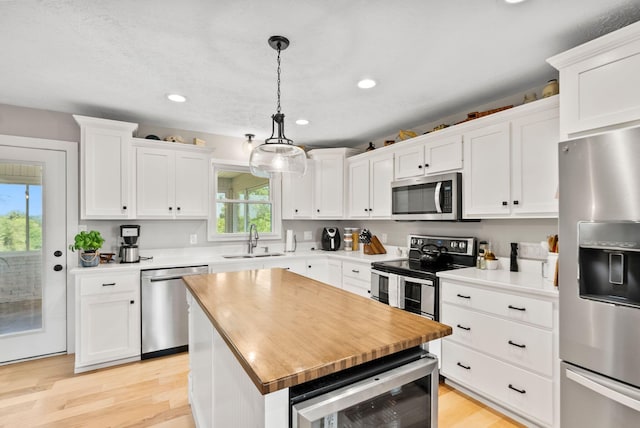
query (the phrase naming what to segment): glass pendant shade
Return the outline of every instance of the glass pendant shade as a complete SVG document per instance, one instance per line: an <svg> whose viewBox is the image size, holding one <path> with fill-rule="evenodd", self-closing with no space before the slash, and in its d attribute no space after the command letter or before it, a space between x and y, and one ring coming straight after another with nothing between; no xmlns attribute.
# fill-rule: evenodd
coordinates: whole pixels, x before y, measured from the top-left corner
<svg viewBox="0 0 640 428"><path fill-rule="evenodd" d="M306 154L302 148L286 143L265 143L253 149L250 158L250 170L253 175L264 177L270 177L274 174L283 173L289 173L301 176L305 174L307 165L306 160Z"/></svg>

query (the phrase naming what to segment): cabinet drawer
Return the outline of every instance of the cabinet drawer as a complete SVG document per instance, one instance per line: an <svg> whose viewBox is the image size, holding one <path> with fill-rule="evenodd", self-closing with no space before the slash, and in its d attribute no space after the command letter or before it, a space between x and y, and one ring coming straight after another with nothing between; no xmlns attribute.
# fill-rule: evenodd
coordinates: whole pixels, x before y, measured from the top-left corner
<svg viewBox="0 0 640 428"><path fill-rule="evenodd" d="M520 296L506 292L487 290L442 280L441 285L442 301L514 320L528 323L547 328L553 328L553 319L552 315L553 307L552 302L529 297Z"/></svg>
<svg viewBox="0 0 640 428"><path fill-rule="evenodd" d="M80 295L84 296L117 292L125 292L134 291L139 292L140 284L140 273L138 271L134 272L112 273L103 275L79 276L78 286L80 287Z"/></svg>
<svg viewBox="0 0 640 428"><path fill-rule="evenodd" d="M448 339L444 339L442 351L442 374L475 392L486 397L515 412L535 421L540 421L547 425L552 424L553 394L553 384L551 380L507 364L455 343Z"/></svg>
<svg viewBox="0 0 640 428"><path fill-rule="evenodd" d="M548 377L552 377L553 349L553 337L552 332L544 329L514 322L458 307L444 302L442 306L441 321L445 324L452 326L453 333L448 339L470 347L480 352L485 353Z"/></svg>
<svg viewBox="0 0 640 428"><path fill-rule="evenodd" d="M370 297L370 282L367 282L351 278L343 278L342 288L345 290L364 297Z"/></svg>
<svg viewBox="0 0 640 428"><path fill-rule="evenodd" d="M357 263L347 262L342 262L342 269L343 277L347 277L357 279L364 281L368 283L371 281L370 270L370 264Z"/></svg>

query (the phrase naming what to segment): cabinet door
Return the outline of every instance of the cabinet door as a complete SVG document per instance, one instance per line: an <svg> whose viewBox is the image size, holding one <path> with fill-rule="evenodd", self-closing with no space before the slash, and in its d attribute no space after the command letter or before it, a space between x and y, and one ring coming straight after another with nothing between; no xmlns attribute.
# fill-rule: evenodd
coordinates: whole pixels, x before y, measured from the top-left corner
<svg viewBox="0 0 640 428"><path fill-rule="evenodd" d="M306 274L309 278L325 283L327 283L329 279L328 270L329 264L328 259L314 259L308 260L307 264Z"/></svg>
<svg viewBox="0 0 640 428"><path fill-rule="evenodd" d="M462 169L463 165L462 140L462 135L455 135L436 141L426 143L425 148L424 167L426 175L437 174Z"/></svg>
<svg viewBox="0 0 640 428"><path fill-rule="evenodd" d="M349 218L368 218L370 214L370 185L369 158L359 160L348 162L349 166L348 180L349 180L348 192L349 208Z"/></svg>
<svg viewBox="0 0 640 428"><path fill-rule="evenodd" d="M382 219L391 218L391 185L394 175L394 158L392 153L374 157L370 159L369 168L370 172L369 177L369 214L371 218Z"/></svg>
<svg viewBox="0 0 640 428"><path fill-rule="evenodd" d="M175 152L175 212L176 218L207 218L208 214L209 200L209 181L210 159L208 155L192 153Z"/></svg>
<svg viewBox="0 0 640 428"><path fill-rule="evenodd" d="M276 268L281 268L289 270L300 275L307 276L307 264L306 260L298 258L281 257L277 257L271 258L267 257L268 260L265 261L263 266L265 269Z"/></svg>
<svg viewBox="0 0 640 428"><path fill-rule="evenodd" d="M282 181L282 219L307 219L312 218L313 214L314 170L314 159L307 159L307 172L301 177L289 174L283 174Z"/></svg>
<svg viewBox="0 0 640 428"><path fill-rule="evenodd" d="M424 174L424 144L419 144L408 147L394 150L395 166L395 180L409 177L420 176Z"/></svg>
<svg viewBox="0 0 640 428"><path fill-rule="evenodd" d="M86 219L117 219L133 217L134 211L131 206L130 195L130 170L129 161L131 154L131 131L124 131L110 128L86 127L83 131L81 150L83 152L81 166L82 173L81 186L81 218Z"/></svg>
<svg viewBox="0 0 640 428"><path fill-rule="evenodd" d="M464 214L464 218L473 218L510 216L510 146L509 123L503 123L471 131L464 135L465 144L464 149Z"/></svg>
<svg viewBox="0 0 640 428"><path fill-rule="evenodd" d="M160 149L146 148L138 148L136 161L137 169L136 183L137 193L137 217L152 218L173 218L174 214L175 194L175 159L173 151Z"/></svg>
<svg viewBox="0 0 640 428"><path fill-rule="evenodd" d="M529 115L520 119L512 121L512 187L511 192L512 214L526 216L541 216L558 217L558 159L559 121L558 108L549 110Z"/></svg>
<svg viewBox="0 0 640 428"><path fill-rule="evenodd" d="M344 157L341 155L318 157L315 161L315 175L314 216L317 218L342 218L344 215Z"/></svg>
<svg viewBox="0 0 640 428"><path fill-rule="evenodd" d="M338 288L342 288L342 262L338 260L329 259L328 262L328 272L327 283L333 286Z"/></svg>
<svg viewBox="0 0 640 428"><path fill-rule="evenodd" d="M78 325L80 329L80 339L77 365L84 365L97 364L140 355L140 306L137 292L128 292L83 296L80 301L80 321Z"/></svg>

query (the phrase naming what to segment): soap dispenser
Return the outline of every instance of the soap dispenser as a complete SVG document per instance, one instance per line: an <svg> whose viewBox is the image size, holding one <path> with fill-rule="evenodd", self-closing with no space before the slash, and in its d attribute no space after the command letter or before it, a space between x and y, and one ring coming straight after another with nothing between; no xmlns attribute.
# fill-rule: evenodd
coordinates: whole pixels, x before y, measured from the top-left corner
<svg viewBox="0 0 640 428"><path fill-rule="evenodd" d="M511 243L510 266L510 271L513 272L518 272L517 255L518 244L516 243Z"/></svg>

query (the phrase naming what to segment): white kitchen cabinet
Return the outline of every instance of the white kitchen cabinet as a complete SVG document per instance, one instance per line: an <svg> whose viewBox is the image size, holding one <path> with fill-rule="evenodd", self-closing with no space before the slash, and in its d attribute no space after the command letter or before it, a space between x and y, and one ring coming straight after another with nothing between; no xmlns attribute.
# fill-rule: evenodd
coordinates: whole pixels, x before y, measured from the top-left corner
<svg viewBox="0 0 640 428"><path fill-rule="evenodd" d="M300 177L292 174L283 174L282 181L282 217L284 220L295 219L311 219L313 215L314 168L314 161L311 159L307 159L307 170L304 176Z"/></svg>
<svg viewBox="0 0 640 428"><path fill-rule="evenodd" d="M514 291L493 288L485 282L461 281L443 278L440 283L441 293L441 322L453 327L453 334L443 339L441 359L442 363L441 374L454 386L460 386L498 405L500 410L505 409L542 426L558 426L558 389L554 382L558 374L558 339L557 296L542 297L525 294L515 286Z"/></svg>
<svg viewBox="0 0 640 428"><path fill-rule="evenodd" d="M313 207L313 213L315 218L344 218L345 158L343 153L329 151L332 149L324 149L323 153L314 153L318 151L311 151L310 156L315 162L313 198L314 202Z"/></svg>
<svg viewBox="0 0 640 428"><path fill-rule="evenodd" d="M468 131L464 135L464 171L463 218L556 217L558 213L557 194L558 173L557 166L558 121L558 97L552 97L547 99L525 105L511 111L509 117L502 121Z"/></svg>
<svg viewBox="0 0 640 428"><path fill-rule="evenodd" d="M459 134L453 134L444 136L436 134L427 134L411 140L411 146L401 148L397 148L394 152L395 160L395 180L406 178L427 175L439 174L462 169L463 164L462 141L462 136Z"/></svg>
<svg viewBox="0 0 640 428"><path fill-rule="evenodd" d="M391 183L394 177L394 160L392 152L386 151L385 154L348 159L348 218L354 218L389 219L391 215Z"/></svg>
<svg viewBox="0 0 640 428"><path fill-rule="evenodd" d="M338 288L342 288L342 262L338 260L332 259L328 259L328 274L327 283L333 286Z"/></svg>
<svg viewBox="0 0 640 428"><path fill-rule="evenodd" d="M371 270L371 266L369 262L342 261L342 289L364 297L370 297Z"/></svg>
<svg viewBox="0 0 640 428"><path fill-rule="evenodd" d="M76 348L75 369L76 373L116 364L140 359L141 346L140 323L140 286L139 271L131 272L91 274L77 274L75 279L76 307Z"/></svg>
<svg viewBox="0 0 640 428"><path fill-rule="evenodd" d="M562 140L592 133L605 131L614 128L640 124L640 47L640 21L632 24L550 58L546 61L559 70L560 84L560 134Z"/></svg>
<svg viewBox="0 0 640 428"><path fill-rule="evenodd" d="M329 278L328 271L329 263L327 258L311 258L306 261L306 272L304 275L312 279L325 283L329 283Z"/></svg>
<svg viewBox="0 0 640 428"><path fill-rule="evenodd" d="M210 156L208 151L185 151L178 149L170 149L151 147L136 147L136 178L137 218L167 219L188 218L207 218L208 213Z"/></svg>
<svg viewBox="0 0 640 428"><path fill-rule="evenodd" d="M135 214L133 203L131 152L132 133L137 129L138 124L74 115L74 118L81 128L80 150L80 193L81 219L122 219L133 218Z"/></svg>
<svg viewBox="0 0 640 428"><path fill-rule="evenodd" d="M281 268L289 270L292 272L305 276L308 276L308 271L307 269L308 265L307 260L303 259L286 257L270 257L266 258L262 267L266 269L273 268Z"/></svg>

